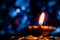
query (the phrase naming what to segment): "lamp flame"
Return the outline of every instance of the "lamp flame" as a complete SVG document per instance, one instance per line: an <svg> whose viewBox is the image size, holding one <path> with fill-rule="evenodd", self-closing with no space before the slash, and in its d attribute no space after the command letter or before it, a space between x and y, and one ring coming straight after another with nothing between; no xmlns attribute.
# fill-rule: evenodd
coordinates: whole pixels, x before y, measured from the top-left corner
<svg viewBox="0 0 60 40"><path fill-rule="evenodd" d="M44 21L45 15L44 11L40 16L39 19L39 24L42 25Z"/></svg>

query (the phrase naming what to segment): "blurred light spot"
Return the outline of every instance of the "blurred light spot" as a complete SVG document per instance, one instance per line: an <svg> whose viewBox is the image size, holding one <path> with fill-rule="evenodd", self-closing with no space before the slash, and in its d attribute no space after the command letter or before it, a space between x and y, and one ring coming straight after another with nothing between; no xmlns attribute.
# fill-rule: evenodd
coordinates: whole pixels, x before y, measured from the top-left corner
<svg viewBox="0 0 60 40"><path fill-rule="evenodd" d="M49 1L48 4L49 7L51 7L55 5L56 3L56 1Z"/></svg>
<svg viewBox="0 0 60 40"><path fill-rule="evenodd" d="M14 12L10 14L12 15L10 16L14 17L18 14L15 12Z"/></svg>
<svg viewBox="0 0 60 40"><path fill-rule="evenodd" d="M22 23L25 23L27 19L27 15L24 15L23 20L22 18Z"/></svg>
<svg viewBox="0 0 60 40"><path fill-rule="evenodd" d="M17 16L17 12L16 11L12 11L11 13L10 11L10 16L12 17L16 17Z"/></svg>
<svg viewBox="0 0 60 40"><path fill-rule="evenodd" d="M60 28L57 28L56 31L57 32L59 33L60 32Z"/></svg>
<svg viewBox="0 0 60 40"><path fill-rule="evenodd" d="M23 1L24 0L16 0L15 5L17 6L21 6Z"/></svg>
<svg viewBox="0 0 60 40"><path fill-rule="evenodd" d="M57 13L57 19L60 20L60 9Z"/></svg>
<svg viewBox="0 0 60 40"><path fill-rule="evenodd" d="M60 17L60 13L59 11L59 15Z"/></svg>
<svg viewBox="0 0 60 40"><path fill-rule="evenodd" d="M0 35L4 35L6 32L5 30L0 30Z"/></svg>
<svg viewBox="0 0 60 40"><path fill-rule="evenodd" d="M60 20L60 16L57 16L57 19Z"/></svg>
<svg viewBox="0 0 60 40"><path fill-rule="evenodd" d="M21 10L25 10L26 9L24 5L23 7L22 5Z"/></svg>
<svg viewBox="0 0 60 40"><path fill-rule="evenodd" d="M54 35L60 33L60 27L57 27L56 30L52 31L51 34Z"/></svg>
<svg viewBox="0 0 60 40"><path fill-rule="evenodd" d="M13 30L8 30L8 33L12 35L13 34L15 34L15 31Z"/></svg>
<svg viewBox="0 0 60 40"><path fill-rule="evenodd" d="M11 29L12 29L12 25L8 25L8 30Z"/></svg>
<svg viewBox="0 0 60 40"><path fill-rule="evenodd" d="M44 5L41 10L44 11L46 9Z"/></svg>
<svg viewBox="0 0 60 40"><path fill-rule="evenodd" d="M32 29L32 26L27 27L30 29Z"/></svg>
<svg viewBox="0 0 60 40"><path fill-rule="evenodd" d="M18 14L15 9L11 7L10 9L9 7L9 14L11 18L13 18L17 16Z"/></svg>
<svg viewBox="0 0 60 40"><path fill-rule="evenodd" d="M58 14L60 17L60 11L59 9Z"/></svg>
<svg viewBox="0 0 60 40"><path fill-rule="evenodd" d="M18 7L16 10L16 13L20 13L20 9Z"/></svg>
<svg viewBox="0 0 60 40"><path fill-rule="evenodd" d="M14 36L9 37L12 39L16 37Z"/></svg>

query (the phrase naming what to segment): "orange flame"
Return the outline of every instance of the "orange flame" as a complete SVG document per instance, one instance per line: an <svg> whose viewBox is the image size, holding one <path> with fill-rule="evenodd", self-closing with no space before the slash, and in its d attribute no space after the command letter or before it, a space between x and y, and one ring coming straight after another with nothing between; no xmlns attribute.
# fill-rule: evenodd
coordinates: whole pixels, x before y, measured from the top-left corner
<svg viewBox="0 0 60 40"><path fill-rule="evenodd" d="M45 15L44 11L39 18L39 24L42 25L44 21Z"/></svg>

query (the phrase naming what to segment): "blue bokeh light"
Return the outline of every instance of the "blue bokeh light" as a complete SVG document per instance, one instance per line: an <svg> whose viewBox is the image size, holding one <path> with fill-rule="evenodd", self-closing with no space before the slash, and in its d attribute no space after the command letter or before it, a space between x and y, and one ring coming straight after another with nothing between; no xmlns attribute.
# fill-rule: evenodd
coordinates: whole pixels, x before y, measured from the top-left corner
<svg viewBox="0 0 60 40"><path fill-rule="evenodd" d="M56 30L52 31L51 34L51 35L55 35L56 33L56 36L59 32L60 34L60 26L57 26Z"/></svg>
<svg viewBox="0 0 60 40"><path fill-rule="evenodd" d="M12 17L16 17L17 15L18 14L14 11L12 12L10 12L10 16Z"/></svg>
<svg viewBox="0 0 60 40"><path fill-rule="evenodd" d="M49 7L51 7L55 5L56 3L56 1L49 1L48 4Z"/></svg>
<svg viewBox="0 0 60 40"><path fill-rule="evenodd" d="M27 20L27 15L24 15L24 16L22 20L23 25Z"/></svg>
<svg viewBox="0 0 60 40"><path fill-rule="evenodd" d="M46 9L44 5L41 9L43 11Z"/></svg>
<svg viewBox="0 0 60 40"><path fill-rule="evenodd" d="M9 13L10 17L14 18L15 17L19 14L17 13L18 11L13 8L10 8L9 12L10 11ZM19 9L18 8L18 10L19 10Z"/></svg>
<svg viewBox="0 0 60 40"><path fill-rule="evenodd" d="M21 6L23 2L23 0L16 0L15 3L16 6Z"/></svg>
<svg viewBox="0 0 60 40"><path fill-rule="evenodd" d="M56 31L58 33L60 33L60 28L57 28Z"/></svg>
<svg viewBox="0 0 60 40"><path fill-rule="evenodd" d="M60 10L58 10L57 15L57 19L60 20Z"/></svg>
<svg viewBox="0 0 60 40"><path fill-rule="evenodd" d="M23 0L16 0L15 2L15 6L23 7L22 6L28 7L30 2L30 0L25 0L27 1Z"/></svg>
<svg viewBox="0 0 60 40"><path fill-rule="evenodd" d="M16 10L16 13L20 13L21 11L18 7Z"/></svg>
<svg viewBox="0 0 60 40"><path fill-rule="evenodd" d="M12 24L8 25L8 30L12 29L12 25L10 25Z"/></svg>
<svg viewBox="0 0 60 40"><path fill-rule="evenodd" d="M25 6L21 6L21 10L25 10L27 8Z"/></svg>
<svg viewBox="0 0 60 40"><path fill-rule="evenodd" d="M60 20L60 16L57 16L57 19Z"/></svg>
<svg viewBox="0 0 60 40"><path fill-rule="evenodd" d="M0 30L0 35L2 35L6 34L6 31L4 30Z"/></svg>

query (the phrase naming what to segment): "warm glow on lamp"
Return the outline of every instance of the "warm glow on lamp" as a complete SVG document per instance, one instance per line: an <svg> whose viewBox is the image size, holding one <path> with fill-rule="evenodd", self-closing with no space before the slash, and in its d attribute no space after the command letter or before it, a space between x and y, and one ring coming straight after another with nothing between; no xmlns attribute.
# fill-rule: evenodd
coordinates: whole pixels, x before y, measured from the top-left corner
<svg viewBox="0 0 60 40"><path fill-rule="evenodd" d="M52 30L57 29L53 26L44 26L42 25L44 21L45 20L45 16L46 16L44 12L43 11L39 18L39 25L41 25L40 27L43 29L48 30Z"/></svg>
<svg viewBox="0 0 60 40"><path fill-rule="evenodd" d="M44 21L45 17L45 13L43 12L39 18L39 25L42 25Z"/></svg>
<svg viewBox="0 0 60 40"><path fill-rule="evenodd" d="M32 26L29 26L29 29L32 29Z"/></svg>
<svg viewBox="0 0 60 40"><path fill-rule="evenodd" d="M57 28L53 26L44 26L43 23L45 19L46 15L45 12L41 12L43 13L39 16L39 25L41 26L30 26L27 28L32 29L32 28L35 29L41 28L43 30L55 30Z"/></svg>

